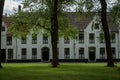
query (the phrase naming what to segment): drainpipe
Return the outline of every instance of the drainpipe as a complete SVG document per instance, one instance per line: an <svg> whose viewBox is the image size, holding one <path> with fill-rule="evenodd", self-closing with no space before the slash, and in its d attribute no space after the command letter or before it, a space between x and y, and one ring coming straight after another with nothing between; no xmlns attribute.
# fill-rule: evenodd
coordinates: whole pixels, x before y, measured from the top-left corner
<svg viewBox="0 0 120 80"><path fill-rule="evenodd" d="M17 37L16 40L16 63L17 61L17 47L18 49L17 41ZM21 10L21 5L18 5L18 12L22 11Z"/></svg>
<svg viewBox="0 0 120 80"><path fill-rule="evenodd" d="M16 39L16 63L17 61L17 37Z"/></svg>
<svg viewBox="0 0 120 80"><path fill-rule="evenodd" d="M119 61L119 51L120 53L119 48L119 29L117 33L118 33L118 37L117 35L118 39L118 63Z"/></svg>
<svg viewBox="0 0 120 80"><path fill-rule="evenodd" d="M76 46L75 39L73 44L74 54L74 60L76 56L75 52L75 48Z"/></svg>

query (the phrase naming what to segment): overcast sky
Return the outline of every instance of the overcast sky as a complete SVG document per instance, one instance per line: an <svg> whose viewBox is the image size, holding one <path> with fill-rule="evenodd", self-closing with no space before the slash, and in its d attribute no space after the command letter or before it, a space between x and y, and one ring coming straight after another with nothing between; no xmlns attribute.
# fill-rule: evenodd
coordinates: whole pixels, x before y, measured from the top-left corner
<svg viewBox="0 0 120 80"><path fill-rule="evenodd" d="M16 10L18 9L18 5L20 5L20 3L24 0L5 0L5 2L3 14L7 13L8 15L13 13L13 9L17 9ZM115 1L117 0L109 0L110 3ZM111 6L111 5L112 4L108 5Z"/></svg>
<svg viewBox="0 0 120 80"><path fill-rule="evenodd" d="M17 9L18 7L18 5L21 5L19 4L23 1L21 0L5 0L5 2L3 14L8 13L6 14L11 14L12 13L14 8Z"/></svg>

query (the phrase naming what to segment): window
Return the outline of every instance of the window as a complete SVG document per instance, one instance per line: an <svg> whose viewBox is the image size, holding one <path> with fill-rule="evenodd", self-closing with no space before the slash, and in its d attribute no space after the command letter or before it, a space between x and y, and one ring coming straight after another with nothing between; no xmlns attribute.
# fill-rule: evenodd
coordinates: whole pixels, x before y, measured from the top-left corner
<svg viewBox="0 0 120 80"><path fill-rule="evenodd" d="M69 59L70 57L70 49L69 48L65 48L64 51L65 55L65 59Z"/></svg>
<svg viewBox="0 0 120 80"><path fill-rule="evenodd" d="M5 31L5 26L2 26L1 30L4 31Z"/></svg>
<svg viewBox="0 0 120 80"><path fill-rule="evenodd" d="M22 37L21 42L21 44L26 44L27 42L26 37Z"/></svg>
<svg viewBox="0 0 120 80"><path fill-rule="evenodd" d="M99 23L95 23L95 29L99 29Z"/></svg>
<svg viewBox="0 0 120 80"><path fill-rule="evenodd" d="M100 33L99 37L100 43L104 43L105 41L104 37L104 33Z"/></svg>
<svg viewBox="0 0 120 80"><path fill-rule="evenodd" d="M89 36L89 43L95 43L95 37L94 33L90 33Z"/></svg>
<svg viewBox="0 0 120 80"><path fill-rule="evenodd" d="M48 44L48 37L47 36L43 36L43 44Z"/></svg>
<svg viewBox="0 0 120 80"><path fill-rule="evenodd" d="M65 37L64 38L64 44L69 44L70 43L70 39Z"/></svg>
<svg viewBox="0 0 120 80"><path fill-rule="evenodd" d="M115 32L111 32L111 42L114 43L116 42L116 36Z"/></svg>
<svg viewBox="0 0 120 80"><path fill-rule="evenodd" d="M100 59L105 59L105 48L100 48Z"/></svg>
<svg viewBox="0 0 120 80"><path fill-rule="evenodd" d="M59 48L57 48L57 53L59 59Z"/></svg>
<svg viewBox="0 0 120 80"><path fill-rule="evenodd" d="M27 55L26 57L27 52L26 48L22 48L22 59L27 59Z"/></svg>
<svg viewBox="0 0 120 80"><path fill-rule="evenodd" d="M58 36L57 44L59 44L59 38Z"/></svg>
<svg viewBox="0 0 120 80"><path fill-rule="evenodd" d="M37 34L32 34L32 44L37 44Z"/></svg>
<svg viewBox="0 0 120 80"><path fill-rule="evenodd" d="M116 57L116 48L112 48L112 51L113 59L117 58Z"/></svg>
<svg viewBox="0 0 120 80"><path fill-rule="evenodd" d="M13 59L13 49L8 49L8 59Z"/></svg>
<svg viewBox="0 0 120 80"><path fill-rule="evenodd" d="M84 43L84 31L80 31L79 34L79 43Z"/></svg>
<svg viewBox="0 0 120 80"><path fill-rule="evenodd" d="M79 51L79 59L84 59L84 48L80 48Z"/></svg>
<svg viewBox="0 0 120 80"><path fill-rule="evenodd" d="M37 59L37 48L32 48L32 59Z"/></svg>
<svg viewBox="0 0 120 80"><path fill-rule="evenodd" d="M7 45L12 45L12 36L7 35L7 41L6 39Z"/></svg>

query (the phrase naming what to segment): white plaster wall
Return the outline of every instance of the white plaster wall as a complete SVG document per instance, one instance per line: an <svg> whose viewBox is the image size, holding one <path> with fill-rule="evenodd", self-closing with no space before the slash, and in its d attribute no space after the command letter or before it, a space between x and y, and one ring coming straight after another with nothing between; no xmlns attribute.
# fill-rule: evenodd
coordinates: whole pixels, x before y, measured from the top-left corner
<svg viewBox="0 0 120 80"><path fill-rule="evenodd" d="M96 49L96 58L94 59L100 59L100 54L99 56L100 48L101 47L105 47L105 44L103 44L99 43L99 41L97 37L99 37L100 29L99 30L93 29L91 27L94 20L90 22L84 31L84 39L85 37L84 41L85 40L83 44L79 44L78 41L79 40L70 40L70 44L64 44L64 38L60 38L60 40L58 44L59 52L59 59L64 59L64 48L70 48L70 59L79 59L79 48L84 48L84 53L85 59L89 59L89 47L95 47ZM52 59L52 53L51 44L51 40L49 36L48 44L43 44L42 37L42 35L37 35L37 44L32 44L32 39L31 35L28 35L27 40L27 44L21 44L21 40L19 39L13 38L12 44L11 46L7 46L6 43L6 36L7 28L6 26L6 31L4 32L2 32L2 48L5 49L6 49L6 55L7 53L8 55L7 51L8 52L7 50L11 48L14 50L14 59L21 59L21 50L22 48L26 48L27 50L27 59L31 59L32 57L32 48L37 48L37 59L42 59L42 53L41 49L44 47L48 47L50 50L50 57L48 58ZM118 34L116 34L116 43L112 44L112 47L116 47L116 58L118 58L118 55L120 59L120 54L118 54L118 49L119 47L117 46L120 46L119 43L120 45L120 29L119 31L119 42L118 39ZM89 41L89 35L90 33L94 33L95 35L95 42L94 44L90 44ZM74 42L76 43L75 48L75 53L74 51L74 47L73 49L74 43ZM6 56L7 58L7 55Z"/></svg>

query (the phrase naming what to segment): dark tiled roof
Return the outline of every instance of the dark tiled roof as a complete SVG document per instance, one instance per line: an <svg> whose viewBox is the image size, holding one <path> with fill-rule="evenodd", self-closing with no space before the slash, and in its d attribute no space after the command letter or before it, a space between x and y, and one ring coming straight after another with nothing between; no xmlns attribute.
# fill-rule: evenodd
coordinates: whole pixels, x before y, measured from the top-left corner
<svg viewBox="0 0 120 80"><path fill-rule="evenodd" d="M110 30L113 31L118 31L119 28L118 25L114 24L108 24Z"/></svg>
<svg viewBox="0 0 120 80"><path fill-rule="evenodd" d="M93 18L94 17L81 16L77 13L71 12L67 13L66 13L68 18L70 19L70 23L74 26L78 28L80 31L80 29L84 30L92 20Z"/></svg>
<svg viewBox="0 0 120 80"><path fill-rule="evenodd" d="M112 31L118 31L119 27L120 26L112 22L112 18L110 14L108 12L107 18L109 29Z"/></svg>
<svg viewBox="0 0 120 80"><path fill-rule="evenodd" d="M79 16L79 14L78 13L74 13L74 12L68 12L68 13L66 13L68 18L70 19L70 22L73 26L77 27L79 30L84 30L89 24L93 20L93 17L94 17L95 13L93 13L91 16ZM108 19L108 26L109 26L109 28L111 31L118 31L118 25L116 25L114 23L109 22L109 19ZM110 16L107 17L110 18ZM79 20L76 19L79 18ZM80 18L79 17L80 17Z"/></svg>
<svg viewBox="0 0 120 80"><path fill-rule="evenodd" d="M74 26L80 30L84 30L89 24L93 19L93 16L80 16L79 13L71 12L67 12L66 14L69 19L70 19L70 23ZM113 24L109 22L109 21L108 19L108 24L111 31L118 31L118 25ZM7 26L8 28L10 25L10 21L7 20L6 16L3 16L2 19L5 23ZM109 15L108 18L110 17ZM94 13L93 14L94 16Z"/></svg>

